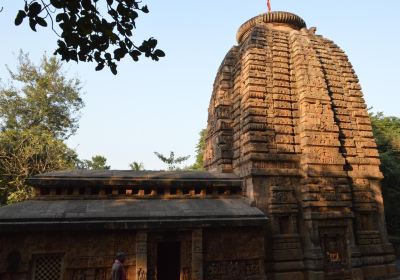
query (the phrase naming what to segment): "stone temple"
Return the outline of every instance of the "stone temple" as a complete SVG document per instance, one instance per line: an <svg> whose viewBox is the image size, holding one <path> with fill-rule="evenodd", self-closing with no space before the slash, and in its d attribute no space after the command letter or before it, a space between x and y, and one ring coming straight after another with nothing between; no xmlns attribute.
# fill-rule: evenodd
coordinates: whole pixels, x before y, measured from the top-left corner
<svg viewBox="0 0 400 280"><path fill-rule="evenodd" d="M395 275L394 250L387 237L380 183L382 175L379 169L380 163L366 107L357 77L345 53L331 41L316 34L316 28L308 29L301 17L285 12L274 12L255 17L242 25L237 36L238 44L228 52L217 74L209 109L205 156L205 172L64 171L37 175L27 181L35 190L35 197L24 202L0 208L0 279L67 280L108 280L115 252L125 251L127 255L126 269L129 280L293 280L383 279Z"/></svg>
<svg viewBox="0 0 400 280"><path fill-rule="evenodd" d="M379 169L380 162L366 106L358 79L345 53L333 41L315 34L316 28L307 29L304 21L298 16L283 11L258 16L241 25L237 35L238 46L234 46L227 54L217 74L209 109L208 132L206 143L205 166L207 170L218 172L232 172L244 179L243 188L245 196L270 219L266 236L266 273L277 279L322 279L331 277L361 279L373 279L393 272L393 249L387 237L380 183L382 175ZM337 277L338 270L343 274Z"/></svg>

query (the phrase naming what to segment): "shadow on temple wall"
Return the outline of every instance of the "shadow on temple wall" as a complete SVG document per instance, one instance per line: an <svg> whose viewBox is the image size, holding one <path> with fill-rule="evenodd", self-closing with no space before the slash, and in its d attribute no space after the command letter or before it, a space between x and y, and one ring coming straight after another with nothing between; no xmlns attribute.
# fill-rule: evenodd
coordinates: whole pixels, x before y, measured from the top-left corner
<svg viewBox="0 0 400 280"><path fill-rule="evenodd" d="M396 261L397 270L400 272L400 215L394 215L392 216L386 215L386 221L389 238L390 242L393 244L397 260Z"/></svg>

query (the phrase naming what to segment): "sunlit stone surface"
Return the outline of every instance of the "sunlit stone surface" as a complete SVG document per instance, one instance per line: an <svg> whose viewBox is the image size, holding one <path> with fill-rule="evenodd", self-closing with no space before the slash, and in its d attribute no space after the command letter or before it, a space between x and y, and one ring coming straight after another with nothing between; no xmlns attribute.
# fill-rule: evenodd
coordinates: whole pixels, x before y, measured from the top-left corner
<svg viewBox="0 0 400 280"><path fill-rule="evenodd" d="M223 61L217 74L209 108L208 133L206 141L205 166L207 170L218 172L232 172L244 179L245 195L270 218L266 243L267 275L273 279L374 279L386 276L394 271L392 247L387 237L380 183L382 175L379 169L380 162L366 106L358 79L345 53L332 41L316 34L316 28L307 28L305 22L298 16L284 12L276 12L256 17L243 24L237 35L238 44L230 50Z"/></svg>

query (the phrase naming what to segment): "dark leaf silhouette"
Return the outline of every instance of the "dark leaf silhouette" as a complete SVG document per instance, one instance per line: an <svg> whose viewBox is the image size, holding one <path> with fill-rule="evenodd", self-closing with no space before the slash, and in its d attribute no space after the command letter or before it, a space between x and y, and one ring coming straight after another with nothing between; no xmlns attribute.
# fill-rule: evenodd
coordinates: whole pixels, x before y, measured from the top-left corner
<svg viewBox="0 0 400 280"><path fill-rule="evenodd" d="M19 12L18 10L18 13L15 19L15 25L17 25L17 26L21 24L23 20L26 16L26 15L25 11L20 10Z"/></svg>
<svg viewBox="0 0 400 280"><path fill-rule="evenodd" d="M154 152L154 153L160 160L168 165L168 169L171 170L176 170L177 168L176 164L180 164L182 163L190 158L190 156L175 157L175 153L172 151L171 150L169 157L167 157L157 152Z"/></svg>
<svg viewBox="0 0 400 280"><path fill-rule="evenodd" d="M15 25L21 25L25 18L29 18L29 26L33 31L37 31L37 26L45 27L49 25L60 38L57 42L57 47L54 54L61 56L61 60L70 61L97 62L96 70L99 71L107 65L113 74L117 74L117 62L129 54L133 61L138 61L142 54L156 61L165 56L163 50L157 49L158 41L152 37L138 45L133 40L133 31L136 27L136 21L140 12L149 13L148 5L142 5L141 1L133 0L75 0L71 1L57 0L34 0L25 2L23 10L18 11L15 20ZM55 30L59 28L60 34Z"/></svg>

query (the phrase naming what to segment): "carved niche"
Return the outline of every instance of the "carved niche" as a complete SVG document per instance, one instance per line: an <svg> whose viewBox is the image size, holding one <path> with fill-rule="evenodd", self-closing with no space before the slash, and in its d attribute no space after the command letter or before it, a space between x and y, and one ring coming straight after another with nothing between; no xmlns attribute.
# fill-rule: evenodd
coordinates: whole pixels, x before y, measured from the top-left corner
<svg viewBox="0 0 400 280"><path fill-rule="evenodd" d="M322 251L324 255L324 267L326 272L330 273L334 273L341 272L345 271L348 266L348 256L346 240L345 227L341 227L333 228L330 227L326 228L319 228L320 238L320 243Z"/></svg>

